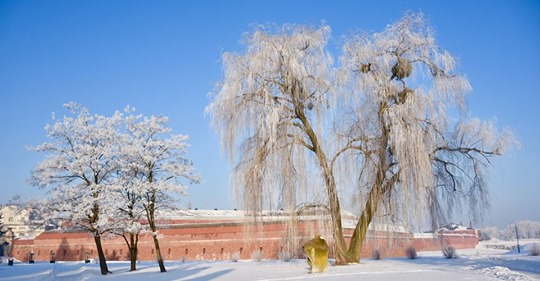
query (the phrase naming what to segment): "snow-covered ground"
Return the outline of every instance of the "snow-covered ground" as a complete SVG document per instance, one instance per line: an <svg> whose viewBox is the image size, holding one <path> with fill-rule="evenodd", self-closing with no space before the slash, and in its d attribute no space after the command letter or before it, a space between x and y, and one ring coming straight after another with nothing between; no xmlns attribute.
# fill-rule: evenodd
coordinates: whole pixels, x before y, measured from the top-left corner
<svg viewBox="0 0 540 281"><path fill-rule="evenodd" d="M437 280L441 281L472 280L517 280L521 281L540 280L540 256L529 256L526 248L520 252L488 248L494 243L504 244L504 242L488 241L480 244L476 249L458 250L459 259L445 259L440 252L419 252L420 258L413 260L402 258L392 258L380 260L363 259L361 264L345 266L330 266L324 274L309 274L305 260L281 261L240 261L190 262L172 261L166 263L168 273L160 273L156 263L148 262L139 262L137 272L129 272L129 262L109 262L109 268L115 274L104 276L100 275L98 265L79 262L39 263L32 264L16 262L14 266L0 264L0 280L128 280L132 281L143 280L188 280L192 281L213 280L260 280L344 280L378 280L382 281L395 280ZM529 246L534 240L522 243Z"/></svg>

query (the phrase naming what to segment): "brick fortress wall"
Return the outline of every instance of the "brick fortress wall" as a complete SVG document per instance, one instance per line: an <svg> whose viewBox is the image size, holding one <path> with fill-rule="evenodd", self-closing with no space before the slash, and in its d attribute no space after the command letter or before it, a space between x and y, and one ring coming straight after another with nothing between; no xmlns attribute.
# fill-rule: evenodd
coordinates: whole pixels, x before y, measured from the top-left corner
<svg viewBox="0 0 540 281"><path fill-rule="evenodd" d="M254 231L241 222L212 220L186 221L177 220L161 226L159 230L160 236L160 246L164 260L230 260L235 256L240 259L251 259L254 252L260 251L264 259L278 259L279 253L285 249L287 244L286 237L288 223L283 221L266 222L261 225L259 231ZM475 230L446 231L439 235L423 235L416 237L411 233L395 233L387 231L369 231L361 253L361 257L371 257L372 251L376 249L381 251L384 257L392 257L405 256L405 249L412 245L419 251L440 250L443 246L451 245L457 249L474 248L478 242L478 234ZM78 261L85 260L87 253L89 258L97 259L97 253L93 236L85 232L71 232L49 231L41 234L32 240L14 240L12 247L12 256L21 261L28 261L32 252L35 261L49 261L52 252L57 261ZM123 238L119 236L102 237L103 249L108 260L129 260L129 251ZM139 250L138 259L142 261L155 260L153 240L148 234L141 234L139 241ZM301 221L297 225L299 246L313 237L313 222ZM352 229L345 229L345 233L350 236Z"/></svg>

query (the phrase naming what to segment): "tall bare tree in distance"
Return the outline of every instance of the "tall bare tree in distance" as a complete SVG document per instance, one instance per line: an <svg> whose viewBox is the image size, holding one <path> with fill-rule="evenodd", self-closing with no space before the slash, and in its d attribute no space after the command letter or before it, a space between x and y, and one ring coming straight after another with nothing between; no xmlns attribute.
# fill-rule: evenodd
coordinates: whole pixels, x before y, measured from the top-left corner
<svg viewBox="0 0 540 281"><path fill-rule="evenodd" d="M455 72L455 58L438 46L422 15L408 14L379 33L352 35L346 39L337 65L327 46L330 36L330 26L313 27L292 25L260 27L245 36L246 51L242 53L227 53L223 54L224 76L206 110L211 117L212 125L221 137L222 148L234 165L232 185L237 189L245 208L253 214L278 205L288 211L305 202L324 203L330 213L336 264L358 263L368 227L378 213L392 220L421 220L427 215L437 218L468 201L473 213L488 202L485 175L492 156L501 155L514 140L510 132L499 133L492 122L484 122L466 116L464 97L471 88L466 78ZM349 244L345 239L342 223L342 203L355 195L354 208L359 217Z"/></svg>

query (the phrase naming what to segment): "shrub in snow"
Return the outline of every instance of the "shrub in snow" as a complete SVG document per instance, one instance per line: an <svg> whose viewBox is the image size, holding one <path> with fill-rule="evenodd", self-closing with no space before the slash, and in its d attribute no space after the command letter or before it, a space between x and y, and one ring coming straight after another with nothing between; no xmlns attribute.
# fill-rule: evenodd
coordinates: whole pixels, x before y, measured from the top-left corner
<svg viewBox="0 0 540 281"><path fill-rule="evenodd" d="M406 248L405 252L406 256L410 259L417 259L418 257L417 251L416 251L415 247L411 246L410 246Z"/></svg>
<svg viewBox="0 0 540 281"><path fill-rule="evenodd" d="M529 255L534 256L536 256L540 255L540 243L534 243L528 246L529 254Z"/></svg>
<svg viewBox="0 0 540 281"><path fill-rule="evenodd" d="M443 255L445 258L449 259L453 259L457 258L457 254L456 249L452 246L447 246L442 249Z"/></svg>
<svg viewBox="0 0 540 281"><path fill-rule="evenodd" d="M382 258L382 251L379 249L374 249L372 252L372 258L375 260L381 260Z"/></svg>
<svg viewBox="0 0 540 281"><path fill-rule="evenodd" d="M234 262L238 262L240 259L240 252L235 252L231 254L231 260Z"/></svg>
<svg viewBox="0 0 540 281"><path fill-rule="evenodd" d="M263 253L259 250L255 250L251 255L251 259L258 262L262 261L263 257Z"/></svg>
<svg viewBox="0 0 540 281"><path fill-rule="evenodd" d="M292 254L290 252L283 250L279 252L278 253L278 259L283 261L288 262L292 259Z"/></svg>

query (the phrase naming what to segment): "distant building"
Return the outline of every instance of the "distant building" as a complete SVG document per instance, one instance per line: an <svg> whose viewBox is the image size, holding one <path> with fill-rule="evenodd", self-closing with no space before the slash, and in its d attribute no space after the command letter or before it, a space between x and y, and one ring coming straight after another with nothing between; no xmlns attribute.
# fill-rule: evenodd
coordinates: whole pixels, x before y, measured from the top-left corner
<svg viewBox="0 0 540 281"><path fill-rule="evenodd" d="M25 208L15 205L4 205L0 207L0 214L3 219L3 226L1 231L5 232L10 228L15 238L26 238L33 237L37 235L44 230L35 229L37 228L32 226L36 224L32 217L32 208Z"/></svg>

